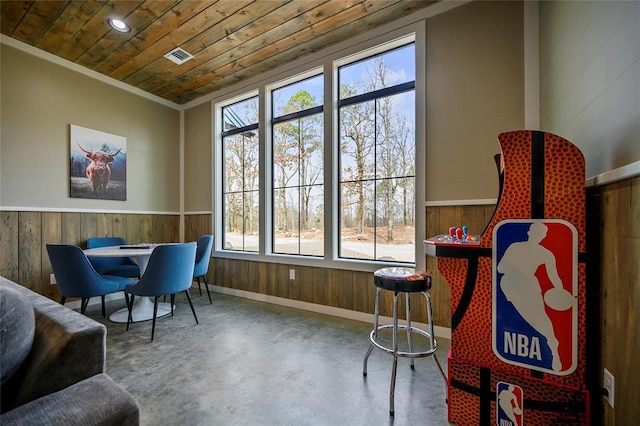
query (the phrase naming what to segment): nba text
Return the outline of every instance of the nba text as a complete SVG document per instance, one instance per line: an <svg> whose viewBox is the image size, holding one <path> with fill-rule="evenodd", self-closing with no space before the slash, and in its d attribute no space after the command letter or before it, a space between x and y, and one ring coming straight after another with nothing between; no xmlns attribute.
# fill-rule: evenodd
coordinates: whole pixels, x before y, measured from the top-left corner
<svg viewBox="0 0 640 426"><path fill-rule="evenodd" d="M539 338L534 336L531 337L526 335L504 331L504 353L515 355L521 357L526 357L533 359L542 360Z"/></svg>

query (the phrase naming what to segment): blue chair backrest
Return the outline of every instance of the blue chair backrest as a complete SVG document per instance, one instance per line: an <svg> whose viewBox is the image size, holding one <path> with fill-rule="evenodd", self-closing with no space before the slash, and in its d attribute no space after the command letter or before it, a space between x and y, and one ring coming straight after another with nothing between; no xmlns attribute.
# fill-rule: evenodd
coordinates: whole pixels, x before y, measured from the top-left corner
<svg viewBox="0 0 640 426"><path fill-rule="evenodd" d="M94 237L87 240L87 248L95 248L108 246L112 246L125 245L126 243L125 239L118 237Z"/></svg>
<svg viewBox="0 0 640 426"><path fill-rule="evenodd" d="M184 291L191 287L195 262L196 250L196 242L189 243L159 245L155 248L151 255L145 272L137 284L130 287L132 294L148 296L158 296L177 293Z"/></svg>
<svg viewBox="0 0 640 426"><path fill-rule="evenodd" d="M195 264L193 277L199 277L203 276L207 274L212 251L213 243L214 239L213 235L203 235L198 239L197 244L197 248Z"/></svg>
<svg viewBox="0 0 640 426"><path fill-rule="evenodd" d="M46 247L57 283L59 291L63 297L78 297L83 298L106 294L117 291L118 284L105 279L98 274L81 249L74 245L61 245L47 244Z"/></svg>
<svg viewBox="0 0 640 426"><path fill-rule="evenodd" d="M104 272L108 269L112 269L121 265L135 265L137 264L128 257L93 257L89 260L96 270ZM87 249L110 246L126 245L125 239L118 237L95 237L87 239Z"/></svg>

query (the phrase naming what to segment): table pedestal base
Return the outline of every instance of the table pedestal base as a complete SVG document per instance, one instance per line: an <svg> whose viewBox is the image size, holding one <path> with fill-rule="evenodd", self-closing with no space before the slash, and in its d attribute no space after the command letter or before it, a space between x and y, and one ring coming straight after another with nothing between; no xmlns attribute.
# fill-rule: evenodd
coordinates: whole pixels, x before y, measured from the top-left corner
<svg viewBox="0 0 640 426"><path fill-rule="evenodd" d="M146 297L137 297L136 296L132 313L132 322L140 322L153 319L154 302L150 298ZM128 315L128 308L124 308L112 313L109 317L109 321L116 323L127 323ZM162 303L158 302L157 317L158 318L165 316L171 313L171 303Z"/></svg>

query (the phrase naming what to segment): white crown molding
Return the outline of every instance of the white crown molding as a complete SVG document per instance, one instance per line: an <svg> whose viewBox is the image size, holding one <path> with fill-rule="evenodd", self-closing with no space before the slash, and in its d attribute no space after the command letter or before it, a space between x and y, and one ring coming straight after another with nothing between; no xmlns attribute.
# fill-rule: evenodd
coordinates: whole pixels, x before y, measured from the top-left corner
<svg viewBox="0 0 640 426"><path fill-rule="evenodd" d="M62 58L7 36L0 34L0 43L4 44L35 56L39 58L59 65L102 82L163 105L179 111L184 108L177 104L112 78L84 67Z"/></svg>

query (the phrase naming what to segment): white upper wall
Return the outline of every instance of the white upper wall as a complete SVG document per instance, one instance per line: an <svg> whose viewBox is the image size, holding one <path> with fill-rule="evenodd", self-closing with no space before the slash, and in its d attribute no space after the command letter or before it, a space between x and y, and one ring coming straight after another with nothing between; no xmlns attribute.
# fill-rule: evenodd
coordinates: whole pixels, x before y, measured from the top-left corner
<svg viewBox="0 0 640 426"><path fill-rule="evenodd" d="M113 211L154 212L180 212L180 112L172 107L156 102L1 43L0 48L1 61L0 148L0 207L7 209L62 210L67 209ZM125 137L127 141L127 201L70 198L70 128L71 124Z"/></svg>
<svg viewBox="0 0 640 426"><path fill-rule="evenodd" d="M640 161L640 1L542 1L540 5L540 112L542 129L563 136L581 149L586 159L586 177L590 178L620 167Z"/></svg>

